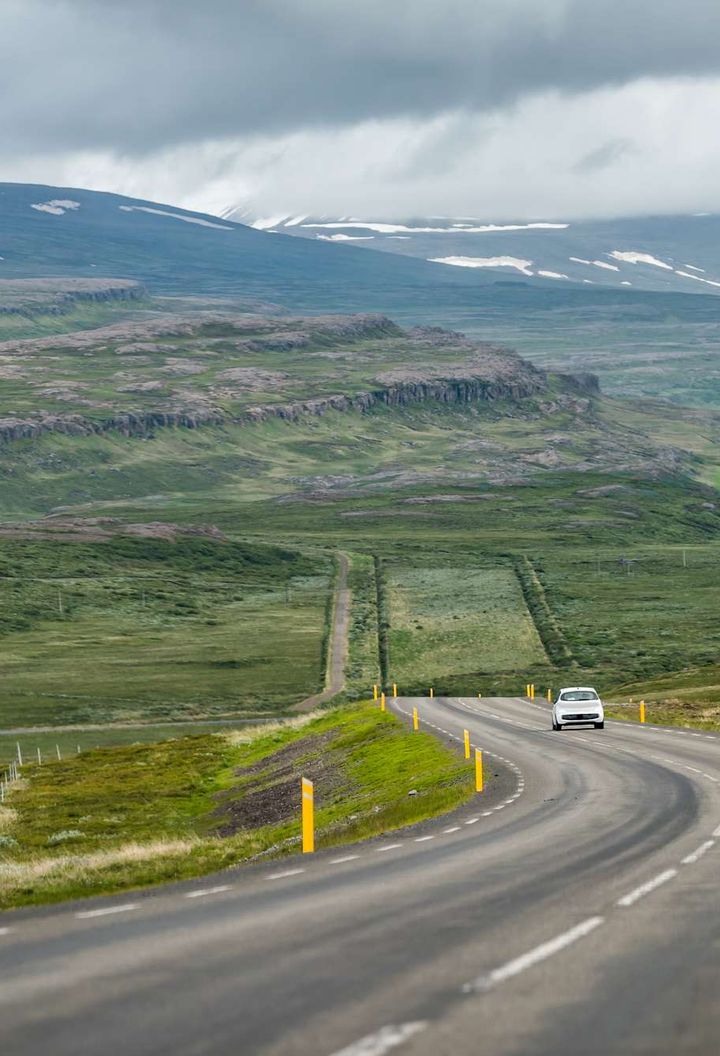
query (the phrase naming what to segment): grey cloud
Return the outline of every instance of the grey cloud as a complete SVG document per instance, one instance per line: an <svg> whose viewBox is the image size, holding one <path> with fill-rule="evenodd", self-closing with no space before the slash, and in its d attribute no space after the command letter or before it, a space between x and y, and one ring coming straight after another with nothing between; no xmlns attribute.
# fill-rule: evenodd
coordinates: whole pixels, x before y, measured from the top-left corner
<svg viewBox="0 0 720 1056"><path fill-rule="evenodd" d="M581 175L598 172L608 168L636 149L632 141L625 138L617 138L606 142L597 148L585 154L573 167L572 172Z"/></svg>
<svg viewBox="0 0 720 1056"><path fill-rule="evenodd" d="M6 156L41 151L114 150L127 155L143 155L170 146L222 137L280 134L290 130L341 127L371 118L427 118L451 110L481 112L512 104L527 95L549 89L569 94L643 78L712 74L720 69L720 4L712 0L406 0L204 0L4 0L0 56L0 135Z"/></svg>

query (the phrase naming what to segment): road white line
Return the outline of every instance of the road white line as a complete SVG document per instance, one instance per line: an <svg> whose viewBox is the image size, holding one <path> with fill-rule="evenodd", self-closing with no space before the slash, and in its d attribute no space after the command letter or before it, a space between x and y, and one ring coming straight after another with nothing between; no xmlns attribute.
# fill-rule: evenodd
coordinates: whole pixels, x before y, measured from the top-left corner
<svg viewBox="0 0 720 1056"><path fill-rule="evenodd" d="M460 831L461 826L452 826L442 831L446 834L450 834L455 832Z"/></svg>
<svg viewBox="0 0 720 1056"><path fill-rule="evenodd" d="M486 817L490 816L493 812L494 811L490 810L482 813L481 817Z"/></svg>
<svg viewBox="0 0 720 1056"><path fill-rule="evenodd" d="M77 919L87 919L131 911L138 908L138 904L121 904L123 905L107 907L100 909L90 910L77 912L75 915Z"/></svg>
<svg viewBox="0 0 720 1056"><path fill-rule="evenodd" d="M707 851L715 845L715 841L713 839L706 841L692 853L682 859L682 864L693 864L699 860Z"/></svg>
<svg viewBox="0 0 720 1056"><path fill-rule="evenodd" d="M401 843L395 843L376 848L376 853L380 853L403 847Z"/></svg>
<svg viewBox="0 0 720 1056"><path fill-rule="evenodd" d="M295 868L267 875L266 879L271 880L277 880L297 875L306 871L302 868Z"/></svg>
<svg viewBox="0 0 720 1056"><path fill-rule="evenodd" d="M720 826L717 826L719 827L715 829L712 834L713 837L720 837Z"/></svg>
<svg viewBox="0 0 720 1056"><path fill-rule="evenodd" d="M330 860L329 864L335 865L336 864L341 864L349 861L356 860L361 856L357 854L350 854Z"/></svg>
<svg viewBox="0 0 720 1056"><path fill-rule="evenodd" d="M673 868L664 871L649 881L641 885L622 898L618 900L616 904L623 907L628 907L666 882L674 878L677 874L677 870Z"/></svg>
<svg viewBox="0 0 720 1056"><path fill-rule="evenodd" d="M464 993L482 992L490 989L494 986L500 984L558 953L593 931L604 922L604 918L597 916L589 918L563 933L467 984L461 988Z"/></svg>
<svg viewBox="0 0 720 1056"><path fill-rule="evenodd" d="M218 894L227 891L231 889L230 885L219 885L214 887L198 890L186 893L184 897L189 898L198 898Z"/></svg>
<svg viewBox="0 0 720 1056"><path fill-rule="evenodd" d="M377 1032L369 1035L334 1053L333 1056L382 1056L411 1038L427 1027L427 1021L417 1021L398 1025L389 1025L382 1028Z"/></svg>
<svg viewBox="0 0 720 1056"><path fill-rule="evenodd" d="M9 933L11 929L10 929L6 927L2 927L1 929L0 927L0 935L5 935Z"/></svg>
<svg viewBox="0 0 720 1056"><path fill-rule="evenodd" d="M423 835L425 836L418 837L414 839L414 842L425 842L434 839L434 835Z"/></svg>

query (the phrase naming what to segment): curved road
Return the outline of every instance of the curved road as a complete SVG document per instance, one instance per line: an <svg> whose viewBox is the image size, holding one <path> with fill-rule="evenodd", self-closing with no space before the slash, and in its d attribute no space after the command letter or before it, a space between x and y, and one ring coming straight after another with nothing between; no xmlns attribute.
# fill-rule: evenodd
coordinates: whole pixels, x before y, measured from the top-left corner
<svg viewBox="0 0 720 1056"><path fill-rule="evenodd" d="M379 1056L393 1050L411 1056L679 1054L706 1056L718 1051L720 940L718 869L720 862L720 736L610 722L604 731L550 732L547 709L520 699L447 699L398 701L403 716L417 703L422 721L442 737L460 738L465 726L486 754L489 787L468 809L441 821L359 846L252 867L161 891L0 916L0 1029L8 1053L23 1054L270 1054L274 1056Z"/></svg>

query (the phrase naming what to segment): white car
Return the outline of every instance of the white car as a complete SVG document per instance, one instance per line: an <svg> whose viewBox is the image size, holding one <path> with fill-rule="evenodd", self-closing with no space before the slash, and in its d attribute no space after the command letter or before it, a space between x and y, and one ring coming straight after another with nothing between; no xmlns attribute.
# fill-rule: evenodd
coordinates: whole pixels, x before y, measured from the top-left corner
<svg viewBox="0 0 720 1056"><path fill-rule="evenodd" d="M560 730L565 726L592 725L597 729L604 729L604 712L602 703L596 690L590 687L569 687L561 689L552 709L552 730Z"/></svg>

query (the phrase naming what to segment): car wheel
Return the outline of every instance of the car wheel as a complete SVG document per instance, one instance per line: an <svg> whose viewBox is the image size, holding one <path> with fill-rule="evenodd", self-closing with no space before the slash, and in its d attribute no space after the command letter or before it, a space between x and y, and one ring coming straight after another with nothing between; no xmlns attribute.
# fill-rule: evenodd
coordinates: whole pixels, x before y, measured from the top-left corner
<svg viewBox="0 0 720 1056"><path fill-rule="evenodd" d="M561 725L555 722L553 722L552 727L553 731L559 731L562 729Z"/></svg>
<svg viewBox="0 0 720 1056"><path fill-rule="evenodd" d="M597 729L604 729L604 721L603 722L595 723L594 725L596 730Z"/></svg>

